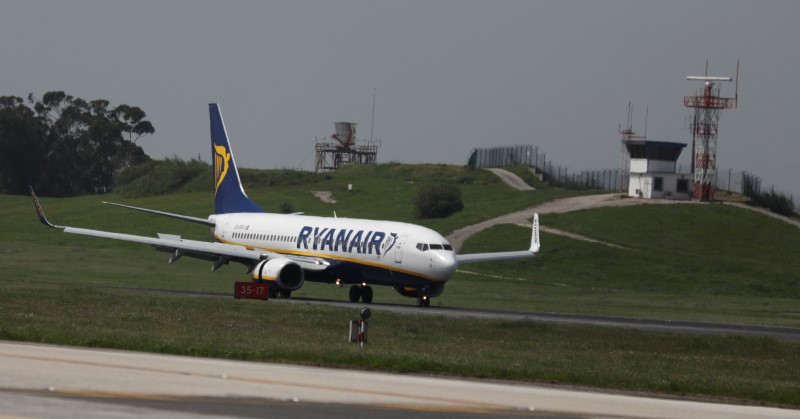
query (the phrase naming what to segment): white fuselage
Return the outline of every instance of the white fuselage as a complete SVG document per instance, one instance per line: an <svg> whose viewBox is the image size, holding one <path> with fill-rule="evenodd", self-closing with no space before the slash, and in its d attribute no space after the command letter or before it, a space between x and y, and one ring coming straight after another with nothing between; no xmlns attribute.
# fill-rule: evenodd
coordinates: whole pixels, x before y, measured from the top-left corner
<svg viewBox="0 0 800 419"><path fill-rule="evenodd" d="M394 273L397 280L393 285L404 286L410 276L436 283L444 283L453 275L457 266L454 253L447 240L435 231L421 226L398 222L266 213L233 213L213 215L208 218L215 222L214 233L215 239L220 242L243 246L249 249L263 250L282 254L321 258L334 263L347 264L347 276L357 276L370 284L370 276L360 276L364 272L380 272L384 270L390 274ZM387 285L386 276L381 273L379 282ZM346 282L355 282L347 278L340 278Z"/></svg>

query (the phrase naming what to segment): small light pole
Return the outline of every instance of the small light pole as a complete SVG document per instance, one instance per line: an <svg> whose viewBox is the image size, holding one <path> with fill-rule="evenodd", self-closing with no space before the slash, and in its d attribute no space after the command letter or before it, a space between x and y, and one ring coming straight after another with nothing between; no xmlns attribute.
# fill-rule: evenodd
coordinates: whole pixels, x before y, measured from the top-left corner
<svg viewBox="0 0 800 419"><path fill-rule="evenodd" d="M371 317L371 309L364 307L359 311L360 320L350 320L349 341L351 342L358 343L362 348L367 341L368 324L367 320Z"/></svg>

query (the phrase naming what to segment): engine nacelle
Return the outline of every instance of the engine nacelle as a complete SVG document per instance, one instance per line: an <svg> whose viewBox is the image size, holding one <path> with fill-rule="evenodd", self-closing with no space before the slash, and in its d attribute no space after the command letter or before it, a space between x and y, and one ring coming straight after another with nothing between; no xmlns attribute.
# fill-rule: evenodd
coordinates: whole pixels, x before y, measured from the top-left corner
<svg viewBox="0 0 800 419"><path fill-rule="evenodd" d="M286 258L276 258L265 260L258 263L252 271L252 277L254 281L268 281L277 284L278 288L289 291L293 291L298 289L304 284L304 272L300 265Z"/></svg>

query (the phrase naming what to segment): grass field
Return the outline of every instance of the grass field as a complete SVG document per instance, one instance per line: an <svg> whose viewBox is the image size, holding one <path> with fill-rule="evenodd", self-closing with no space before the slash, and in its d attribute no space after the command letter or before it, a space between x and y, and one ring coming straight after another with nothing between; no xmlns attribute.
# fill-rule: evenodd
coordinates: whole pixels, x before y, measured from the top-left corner
<svg viewBox="0 0 800 419"><path fill-rule="evenodd" d="M652 333L613 328L514 321L497 321L394 314L377 311L370 322L369 343L363 348L346 342L348 322L358 311L305 304L265 303L213 297L190 297L92 288L71 285L38 287L4 281L0 285L0 339L4 339L200 356L417 373L578 385L688 396L714 396L789 406L800 406L800 387L796 373L800 367L800 345L768 339Z"/></svg>
<svg viewBox="0 0 800 419"><path fill-rule="evenodd" d="M247 280L242 265L232 265L211 273L209 263L186 258L167 266L167 255L136 244L71 235L40 226L28 196L0 196L0 338L7 339L211 356L584 385L643 391L720 396L800 406L799 345L766 339L648 333L606 328L379 314L371 325L371 342L365 352L345 343L346 321L355 314L344 310L306 305L237 301L231 299L159 295L97 288L93 285L231 292L234 280ZM623 246L619 249L543 233L541 253L534 259L463 266L432 305L714 321L800 328L800 229L747 210L720 205L684 205L599 209L541 216L541 224ZM251 172L244 177L249 195L266 209L275 212L284 201L306 214L377 218L421 223L446 234L460 227L551 200L589 191L566 191L537 184L537 191L513 191L485 172L440 165L409 166L390 164L371 167L348 167L334 174L296 178L286 171ZM187 190L155 197L126 198L116 194L65 199L41 199L53 223L137 234L171 233L207 241L209 233L205 227L99 204L102 199L206 218L213 210L212 193ZM410 201L420 186L432 181L459 185L465 210L443 220L412 220ZM486 230L466 242L464 252L516 250L528 247L530 229L507 225ZM347 290L328 285L308 283L295 295L346 300ZM375 301L409 304L415 303L385 287L375 287ZM338 203L324 204L310 194L312 190L331 190Z"/></svg>
<svg viewBox="0 0 800 419"><path fill-rule="evenodd" d="M669 319L697 320L794 327L800 327L800 260L794 256L800 253L800 229L747 210L727 206L686 204L680 205L609 208L541 216L541 222L546 225L623 246L623 249L542 234L543 250L535 260L499 262L491 265L474 265L463 268L482 275L458 276L448 291L453 298L453 290L475 284L467 293L477 292L477 288L489 281L502 285L503 292L484 291L484 303L475 300L471 304L483 306L498 305L505 299L508 306L517 309ZM523 246L530 239L527 229L505 224L486 231L466 243L465 252L488 251L503 242L510 248Z"/></svg>

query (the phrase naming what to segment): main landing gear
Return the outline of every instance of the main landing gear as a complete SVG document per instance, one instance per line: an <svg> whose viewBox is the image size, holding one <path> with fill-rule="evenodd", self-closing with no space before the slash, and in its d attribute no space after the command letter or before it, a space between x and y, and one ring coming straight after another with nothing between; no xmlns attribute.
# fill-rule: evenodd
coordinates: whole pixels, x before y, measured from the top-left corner
<svg viewBox="0 0 800 419"><path fill-rule="evenodd" d="M349 298L350 302L358 302L359 298L363 303L372 303L373 299L373 292L372 288L368 285L351 285L349 292Z"/></svg>
<svg viewBox="0 0 800 419"><path fill-rule="evenodd" d="M291 291L287 290L274 290L270 289L269 294L269 298L289 299L291 296Z"/></svg>
<svg viewBox="0 0 800 419"><path fill-rule="evenodd" d="M430 299L427 295L421 294L417 299L417 305L420 307L429 307L430 305Z"/></svg>

